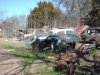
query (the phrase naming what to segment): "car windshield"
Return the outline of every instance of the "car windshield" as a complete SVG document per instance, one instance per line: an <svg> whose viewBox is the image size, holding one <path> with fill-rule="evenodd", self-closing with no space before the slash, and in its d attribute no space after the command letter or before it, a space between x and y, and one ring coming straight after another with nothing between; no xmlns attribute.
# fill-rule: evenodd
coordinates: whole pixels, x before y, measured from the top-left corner
<svg viewBox="0 0 100 75"><path fill-rule="evenodd" d="M51 31L49 31L48 34L50 36L55 34Z"/></svg>
<svg viewBox="0 0 100 75"><path fill-rule="evenodd" d="M69 30L71 31L66 31L67 36L68 35L73 34L75 34L74 31L73 31Z"/></svg>
<svg viewBox="0 0 100 75"><path fill-rule="evenodd" d="M70 35L71 34L75 34L74 30L61 30L63 31L60 30L58 31L50 31L49 30L48 35L60 35L65 34Z"/></svg>
<svg viewBox="0 0 100 75"><path fill-rule="evenodd" d="M82 40L77 36L73 34L68 35L65 39L66 41L67 42L78 42Z"/></svg>

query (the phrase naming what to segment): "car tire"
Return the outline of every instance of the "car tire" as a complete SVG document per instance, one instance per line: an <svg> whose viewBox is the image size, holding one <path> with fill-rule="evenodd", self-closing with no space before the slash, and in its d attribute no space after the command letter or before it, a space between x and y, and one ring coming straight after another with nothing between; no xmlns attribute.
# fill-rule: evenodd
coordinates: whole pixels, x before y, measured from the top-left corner
<svg viewBox="0 0 100 75"><path fill-rule="evenodd" d="M39 51L40 50L39 43L40 43L38 39L36 41L31 44L32 48L32 51L35 52Z"/></svg>

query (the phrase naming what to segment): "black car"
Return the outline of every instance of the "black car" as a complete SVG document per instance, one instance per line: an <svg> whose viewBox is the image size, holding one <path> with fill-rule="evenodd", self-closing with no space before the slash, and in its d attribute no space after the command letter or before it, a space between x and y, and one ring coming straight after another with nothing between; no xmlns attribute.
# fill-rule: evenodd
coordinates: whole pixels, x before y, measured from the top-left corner
<svg viewBox="0 0 100 75"><path fill-rule="evenodd" d="M81 41L79 37L73 34L69 35L64 35L66 34L62 35L64 34L60 35L55 35L49 36L45 39L43 40L39 40L37 37L37 40L31 44L33 48L33 50L37 47L38 50L44 51L48 50L59 51L64 51L68 49L74 49L75 47L76 42L80 42Z"/></svg>
<svg viewBox="0 0 100 75"><path fill-rule="evenodd" d="M56 50L58 47L58 43L60 43L60 40L58 36L53 35L51 36L47 36L47 38L43 40L38 39L38 38L32 43L31 44L31 45L34 51L36 48L37 50L42 51L52 50Z"/></svg>

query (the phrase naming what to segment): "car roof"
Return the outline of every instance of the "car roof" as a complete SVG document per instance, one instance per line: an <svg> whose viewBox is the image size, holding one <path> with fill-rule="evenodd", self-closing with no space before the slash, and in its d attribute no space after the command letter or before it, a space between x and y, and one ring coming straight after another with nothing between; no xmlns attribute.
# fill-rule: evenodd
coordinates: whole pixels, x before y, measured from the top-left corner
<svg viewBox="0 0 100 75"><path fill-rule="evenodd" d="M61 31L65 31L74 30L73 28L69 28L67 29L57 29L49 30L55 32Z"/></svg>

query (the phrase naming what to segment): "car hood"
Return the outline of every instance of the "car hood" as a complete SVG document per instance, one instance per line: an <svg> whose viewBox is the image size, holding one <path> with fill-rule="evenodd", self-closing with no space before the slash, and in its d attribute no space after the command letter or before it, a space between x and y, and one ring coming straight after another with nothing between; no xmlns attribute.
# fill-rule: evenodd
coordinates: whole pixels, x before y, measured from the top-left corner
<svg viewBox="0 0 100 75"><path fill-rule="evenodd" d="M85 30L89 28L89 26L87 25L82 25L76 29L77 36L80 36Z"/></svg>
<svg viewBox="0 0 100 75"><path fill-rule="evenodd" d="M43 36L39 37L35 39L28 43L31 44L37 41L37 39L40 41L42 41L46 39L48 37L47 36Z"/></svg>
<svg viewBox="0 0 100 75"><path fill-rule="evenodd" d="M63 36L62 41L68 42L67 43L80 42L81 40L78 36L74 35L69 35L64 38Z"/></svg>
<svg viewBox="0 0 100 75"><path fill-rule="evenodd" d="M47 38L47 36L40 36L42 37L38 37L38 38L40 41L43 40Z"/></svg>

